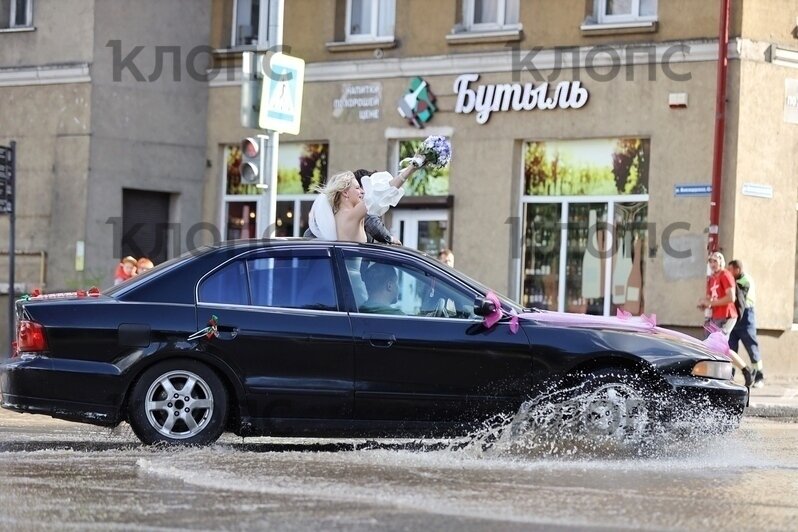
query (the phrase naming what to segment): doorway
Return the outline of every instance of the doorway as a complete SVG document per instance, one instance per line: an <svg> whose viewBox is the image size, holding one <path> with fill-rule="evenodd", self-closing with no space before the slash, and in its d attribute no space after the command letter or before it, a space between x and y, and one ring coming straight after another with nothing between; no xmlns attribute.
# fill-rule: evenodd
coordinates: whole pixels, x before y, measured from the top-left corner
<svg viewBox="0 0 798 532"><path fill-rule="evenodd" d="M415 249L432 256L436 257L441 250L451 246L451 241L449 219L448 209L401 210L397 209L392 211L392 223L391 227L392 233L398 237L404 246Z"/></svg>

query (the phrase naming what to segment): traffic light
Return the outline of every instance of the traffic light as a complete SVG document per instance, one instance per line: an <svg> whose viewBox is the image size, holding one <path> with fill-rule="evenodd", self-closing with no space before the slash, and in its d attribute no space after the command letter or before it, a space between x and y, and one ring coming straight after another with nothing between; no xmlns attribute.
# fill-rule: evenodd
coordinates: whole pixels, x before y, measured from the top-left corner
<svg viewBox="0 0 798 532"><path fill-rule="evenodd" d="M260 172L260 144L259 139L253 137L249 137L242 140L241 145L242 158L241 167L241 181L245 184L253 184L258 183Z"/></svg>

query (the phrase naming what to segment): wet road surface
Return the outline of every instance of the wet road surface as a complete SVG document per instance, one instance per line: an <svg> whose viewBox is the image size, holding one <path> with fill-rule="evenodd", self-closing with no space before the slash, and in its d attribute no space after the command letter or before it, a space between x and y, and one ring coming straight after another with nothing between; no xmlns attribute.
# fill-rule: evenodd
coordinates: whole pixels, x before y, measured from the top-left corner
<svg viewBox="0 0 798 532"><path fill-rule="evenodd" d="M142 447L126 425L113 430L0 411L0 530L443 530L664 529L699 530L798 530L798 423L745 418L741 428L730 435L669 445L654 456L639 457L576 451L566 454L537 449L509 452L472 446L450 448L449 442L413 442L405 440L305 440L224 436L216 445L201 450Z"/></svg>

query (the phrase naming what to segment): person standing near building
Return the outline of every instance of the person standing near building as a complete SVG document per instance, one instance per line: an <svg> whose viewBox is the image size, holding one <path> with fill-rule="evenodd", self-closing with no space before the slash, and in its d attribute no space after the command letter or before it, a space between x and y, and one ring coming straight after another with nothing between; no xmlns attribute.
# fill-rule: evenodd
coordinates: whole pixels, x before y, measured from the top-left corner
<svg viewBox="0 0 798 532"><path fill-rule="evenodd" d="M731 260L728 265L728 269L736 281L738 288L738 296L745 298L737 305L738 311L743 310L729 336L729 347L736 352L741 340L749 356L754 372L754 388L761 388L764 384L763 364L756 332L756 319L754 307L755 301L755 289L753 279L744 272L742 260Z"/></svg>
<svg viewBox="0 0 798 532"><path fill-rule="evenodd" d="M134 257L128 256L123 258L117 266L114 276L114 285L120 284L136 275L137 261Z"/></svg>
<svg viewBox="0 0 798 532"><path fill-rule="evenodd" d="M439 251L438 260L452 268L454 268L454 255L452 251L448 248L444 248Z"/></svg>
<svg viewBox="0 0 798 532"><path fill-rule="evenodd" d="M699 301L698 308L705 310L705 329L709 332L714 328L722 330L727 340L737 321L738 315L735 305L736 293L735 281L731 273L727 270L724 255L719 252L714 252L708 256L708 263L711 273L707 279L706 296ZM732 349L730 353L733 365L741 370L745 379L745 386L752 386L754 377L752 368L746 366L743 359Z"/></svg>

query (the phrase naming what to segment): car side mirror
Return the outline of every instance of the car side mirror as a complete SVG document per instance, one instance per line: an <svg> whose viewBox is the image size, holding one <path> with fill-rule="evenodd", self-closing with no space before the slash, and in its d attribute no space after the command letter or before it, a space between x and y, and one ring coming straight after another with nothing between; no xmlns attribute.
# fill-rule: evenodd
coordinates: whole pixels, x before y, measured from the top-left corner
<svg viewBox="0 0 798 532"><path fill-rule="evenodd" d="M478 316L488 316L496 311L496 307L493 301L483 297L476 297L474 305L474 314Z"/></svg>

